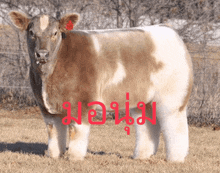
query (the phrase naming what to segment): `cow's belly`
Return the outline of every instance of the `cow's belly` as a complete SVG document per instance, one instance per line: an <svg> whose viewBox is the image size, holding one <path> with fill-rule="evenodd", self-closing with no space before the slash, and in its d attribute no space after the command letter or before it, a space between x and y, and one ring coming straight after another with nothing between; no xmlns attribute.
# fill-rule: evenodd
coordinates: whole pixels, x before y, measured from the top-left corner
<svg viewBox="0 0 220 173"><path fill-rule="evenodd" d="M129 83L127 82L126 82L119 84L116 86L111 86L105 89L101 95L100 100L100 102L103 102L108 110L110 107L111 102L116 102L119 104L119 108L121 109L125 108L125 102L129 102L129 107L132 108L137 107L137 103L141 101L147 103L151 101L154 94L154 90L153 87L149 86L151 85L145 81L144 83L143 81L141 86L139 82L139 84L134 82L127 84L127 85L123 83Z"/></svg>

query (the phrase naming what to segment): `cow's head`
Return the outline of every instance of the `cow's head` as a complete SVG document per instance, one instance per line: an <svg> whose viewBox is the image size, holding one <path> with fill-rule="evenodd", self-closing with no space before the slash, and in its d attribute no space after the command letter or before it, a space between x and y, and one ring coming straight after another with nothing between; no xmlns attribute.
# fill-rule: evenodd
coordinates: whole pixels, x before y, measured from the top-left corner
<svg viewBox="0 0 220 173"><path fill-rule="evenodd" d="M48 63L50 66L55 63L56 59L56 55L60 45L62 38L62 34L68 31L67 30L66 26L71 21L74 26L75 26L79 19L79 15L74 13L72 14L68 14L63 17L59 20L58 20L53 17L46 15L39 15L32 18L29 17L25 14L20 12L14 11L13 11L9 13L10 18L13 24L18 28L23 31L26 31L27 35L27 43L28 47L29 55L31 59L31 64L33 68L44 73L44 71L48 70L48 68L46 69Z"/></svg>

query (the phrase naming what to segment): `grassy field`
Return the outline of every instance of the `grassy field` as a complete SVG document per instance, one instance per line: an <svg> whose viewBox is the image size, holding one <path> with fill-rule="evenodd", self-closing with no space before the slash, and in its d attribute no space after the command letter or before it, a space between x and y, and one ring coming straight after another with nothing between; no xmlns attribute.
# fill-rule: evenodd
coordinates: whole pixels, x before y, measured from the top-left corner
<svg viewBox="0 0 220 173"><path fill-rule="evenodd" d="M131 132L128 136L124 130L126 124L122 123L116 126L113 120L108 120L105 125L97 126L92 126L91 130L90 141L87 155L84 161L69 161L67 155L57 160L45 156L44 154L47 147L47 138L46 127L38 109L39 108L32 108L30 109L11 111L1 110L0 113L1 116L0 121L0 173L11 172L9 173L20 172L28 173L33 172L37 173L64 172L93 172L97 173L110 172L149 172L153 173L166 172L173 172L177 173L182 172L201 172L208 173L220 171L220 131L213 131L211 127L205 127L201 128L193 127L189 127L190 137L190 152L186 159L185 163L170 163L165 160L165 147L162 136L161 137L160 146L157 154L148 160L134 160L129 157L132 156L135 143L135 131L133 126L130 126Z"/></svg>

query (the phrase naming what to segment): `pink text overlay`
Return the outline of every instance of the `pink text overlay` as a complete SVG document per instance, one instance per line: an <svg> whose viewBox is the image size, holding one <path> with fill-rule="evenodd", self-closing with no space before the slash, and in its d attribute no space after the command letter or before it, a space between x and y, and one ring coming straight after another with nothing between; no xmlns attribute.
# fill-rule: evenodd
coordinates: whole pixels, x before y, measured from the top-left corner
<svg viewBox="0 0 220 173"><path fill-rule="evenodd" d="M116 125L120 123L121 121L125 120L126 122L126 124L130 125L134 124L134 118L130 116L129 109L129 93L126 93L126 99L127 101L125 103L125 117L123 117L119 119L119 104L116 102L111 102L110 107L112 109L115 111L115 123ZM144 102L138 102L136 107L142 111L142 116L138 118L137 119L137 124L142 125L144 124L147 119L153 125L157 124L156 123L156 102L153 102L152 105L152 119L151 119L148 117L146 117L146 107ZM80 102L78 102L78 118L72 117L71 114L71 103L67 102L64 102L63 104L63 108L67 110L67 116L62 119L62 123L65 125L69 125L73 119L77 124L81 124L82 123L81 118L81 108L82 103ZM96 122L92 121L92 118L96 116L96 110L93 109L89 110L88 115L88 122L93 125L101 125L105 123L106 121L106 108L104 104L98 101L95 101L88 103L88 106L98 105L102 107L102 121ZM124 129L127 133L129 136L130 132L130 128L126 126Z"/></svg>

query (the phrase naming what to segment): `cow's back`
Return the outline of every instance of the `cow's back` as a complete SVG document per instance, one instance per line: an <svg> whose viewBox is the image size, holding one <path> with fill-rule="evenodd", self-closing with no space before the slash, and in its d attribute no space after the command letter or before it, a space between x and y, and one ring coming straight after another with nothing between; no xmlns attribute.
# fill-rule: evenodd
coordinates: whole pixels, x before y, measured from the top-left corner
<svg viewBox="0 0 220 173"><path fill-rule="evenodd" d="M119 102L119 105L123 105L126 100L125 95L126 91L130 93L130 105L135 106L138 100L148 102L152 101L153 98L158 97L157 101L159 102L162 93L165 95L174 94L178 97L182 97L190 92L192 84L192 69L191 60L183 42L182 41L175 31L167 27L161 26L150 26L143 28L137 28L125 30L117 30L103 31L96 33L91 31L95 50L97 54L97 68L99 72L98 84L99 88L99 94L97 99L109 105L113 101Z"/></svg>

